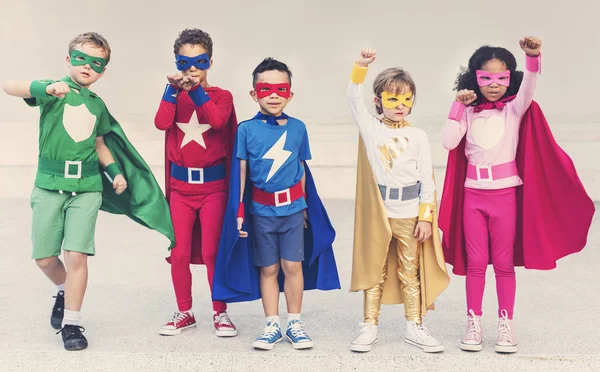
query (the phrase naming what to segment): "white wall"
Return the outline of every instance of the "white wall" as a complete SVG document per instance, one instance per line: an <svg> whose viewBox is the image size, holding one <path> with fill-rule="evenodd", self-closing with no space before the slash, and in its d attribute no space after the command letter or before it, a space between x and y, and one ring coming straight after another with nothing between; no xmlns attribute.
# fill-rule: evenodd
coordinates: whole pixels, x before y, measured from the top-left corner
<svg viewBox="0 0 600 372"><path fill-rule="evenodd" d="M286 112L309 121L343 121L348 117L344 94L352 63L361 47L377 47L379 55L368 78L370 83L377 72L387 67L402 66L411 72L416 80L419 96L412 120L432 116L445 116L453 98L452 85L460 65L465 65L474 49L484 44L504 46L516 54L522 69L524 60L517 41L524 35L534 35L543 39L543 72L536 95L547 114L583 115L593 117L600 112L599 96L600 74L597 68L600 54L600 33L598 29L599 2L588 0L554 2L537 0L477 1L472 0L434 1L325 1L217 1L212 5L203 5L210 1L105 1L63 0L51 1L0 0L0 81L18 78L59 78L66 73L64 60L69 40L80 32L96 31L108 38L113 50L112 60L105 75L93 88L107 103L110 110L118 119L152 127L152 120L162 94L166 74L175 71L172 44L179 31L187 27L198 27L210 33L214 42L214 65L209 74L209 83L232 90L240 118L247 118L257 110L247 93L251 86L251 71L265 56L272 56L289 64L295 76L293 89L297 95ZM35 120L37 112L0 93L0 123Z"/></svg>

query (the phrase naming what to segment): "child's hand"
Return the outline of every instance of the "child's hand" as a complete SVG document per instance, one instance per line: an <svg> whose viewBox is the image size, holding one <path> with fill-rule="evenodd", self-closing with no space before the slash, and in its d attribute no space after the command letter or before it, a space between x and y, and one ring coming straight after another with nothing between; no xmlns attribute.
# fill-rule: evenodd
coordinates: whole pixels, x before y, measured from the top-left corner
<svg viewBox="0 0 600 372"><path fill-rule="evenodd" d="M432 226L430 222L424 221L419 221L416 226L414 233L414 235L421 243L430 238L432 234Z"/></svg>
<svg viewBox="0 0 600 372"><path fill-rule="evenodd" d="M116 175L113 181L113 190L114 188L117 195L118 195L123 193L127 187L127 183L125 179L122 174Z"/></svg>
<svg viewBox="0 0 600 372"><path fill-rule="evenodd" d="M188 91L190 90L200 83L200 79L197 77L188 76L184 76L181 83L181 88L184 90Z"/></svg>
<svg viewBox="0 0 600 372"><path fill-rule="evenodd" d="M242 226L244 219L240 217L238 217L237 220L237 226L239 234L239 238L240 237L244 238L248 236L248 234L247 232L242 230Z"/></svg>
<svg viewBox="0 0 600 372"><path fill-rule="evenodd" d="M196 77L185 76L180 73L175 74L167 76L168 82L172 85L176 86L181 89L188 91L194 87L199 84L200 80Z"/></svg>
<svg viewBox="0 0 600 372"><path fill-rule="evenodd" d="M167 79L170 85L176 86L180 88L181 88L180 84L182 79L183 79L183 75L180 73L176 73L178 74L167 75Z"/></svg>
<svg viewBox="0 0 600 372"><path fill-rule="evenodd" d="M66 94L70 92L70 88L66 82L56 82L51 84L46 87L46 93L52 96L54 96L60 98L64 98Z"/></svg>
<svg viewBox="0 0 600 372"><path fill-rule="evenodd" d="M463 103L464 105L468 105L475 101L477 98L477 96L475 92L471 90L464 89L457 92L456 97L456 101Z"/></svg>
<svg viewBox="0 0 600 372"><path fill-rule="evenodd" d="M356 64L360 67L366 67L376 59L376 51L375 49L371 49L365 48L366 49L362 49L360 58L357 60Z"/></svg>
<svg viewBox="0 0 600 372"><path fill-rule="evenodd" d="M528 36L529 37L525 37L519 41L520 46L525 53L530 56L533 57L537 57L540 53L541 48L541 44L542 44L540 39L534 37Z"/></svg>

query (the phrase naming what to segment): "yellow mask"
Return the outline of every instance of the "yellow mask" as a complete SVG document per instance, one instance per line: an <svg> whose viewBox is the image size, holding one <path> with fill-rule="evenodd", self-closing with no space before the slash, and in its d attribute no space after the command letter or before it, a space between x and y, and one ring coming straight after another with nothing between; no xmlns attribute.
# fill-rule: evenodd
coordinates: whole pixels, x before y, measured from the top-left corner
<svg viewBox="0 0 600 372"><path fill-rule="evenodd" d="M401 104L409 108L413 107L413 93L411 92L407 93L403 95L394 95L391 93L384 91L381 95L381 99L382 105L386 108L390 109L398 107Z"/></svg>

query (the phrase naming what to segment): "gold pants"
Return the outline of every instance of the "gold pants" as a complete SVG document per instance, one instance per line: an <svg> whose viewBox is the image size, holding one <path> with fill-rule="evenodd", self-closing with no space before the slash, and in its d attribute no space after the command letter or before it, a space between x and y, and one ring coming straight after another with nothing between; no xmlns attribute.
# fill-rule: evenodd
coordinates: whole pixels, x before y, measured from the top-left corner
<svg viewBox="0 0 600 372"><path fill-rule="evenodd" d="M419 250L420 244L417 238L413 236L417 221L416 217L415 218L399 219L388 219L396 245L398 262L398 271L397 273L401 283L401 288L405 310L405 315L407 320L414 321L421 324L420 303L421 299L420 292L419 263ZM370 324L377 325L380 312L380 308L384 282L387 276L387 254L386 261L383 266L381 278L377 285L369 289L364 291L364 322Z"/></svg>

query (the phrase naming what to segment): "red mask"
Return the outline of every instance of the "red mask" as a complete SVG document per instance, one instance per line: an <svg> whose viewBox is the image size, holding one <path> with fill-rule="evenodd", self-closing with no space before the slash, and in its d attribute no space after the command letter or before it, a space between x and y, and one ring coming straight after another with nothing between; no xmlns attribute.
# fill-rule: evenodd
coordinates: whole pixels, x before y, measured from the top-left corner
<svg viewBox="0 0 600 372"><path fill-rule="evenodd" d="M290 95L290 83L273 84L261 82L262 83L256 83L255 91L259 99L267 97L274 93L285 99L289 99Z"/></svg>

